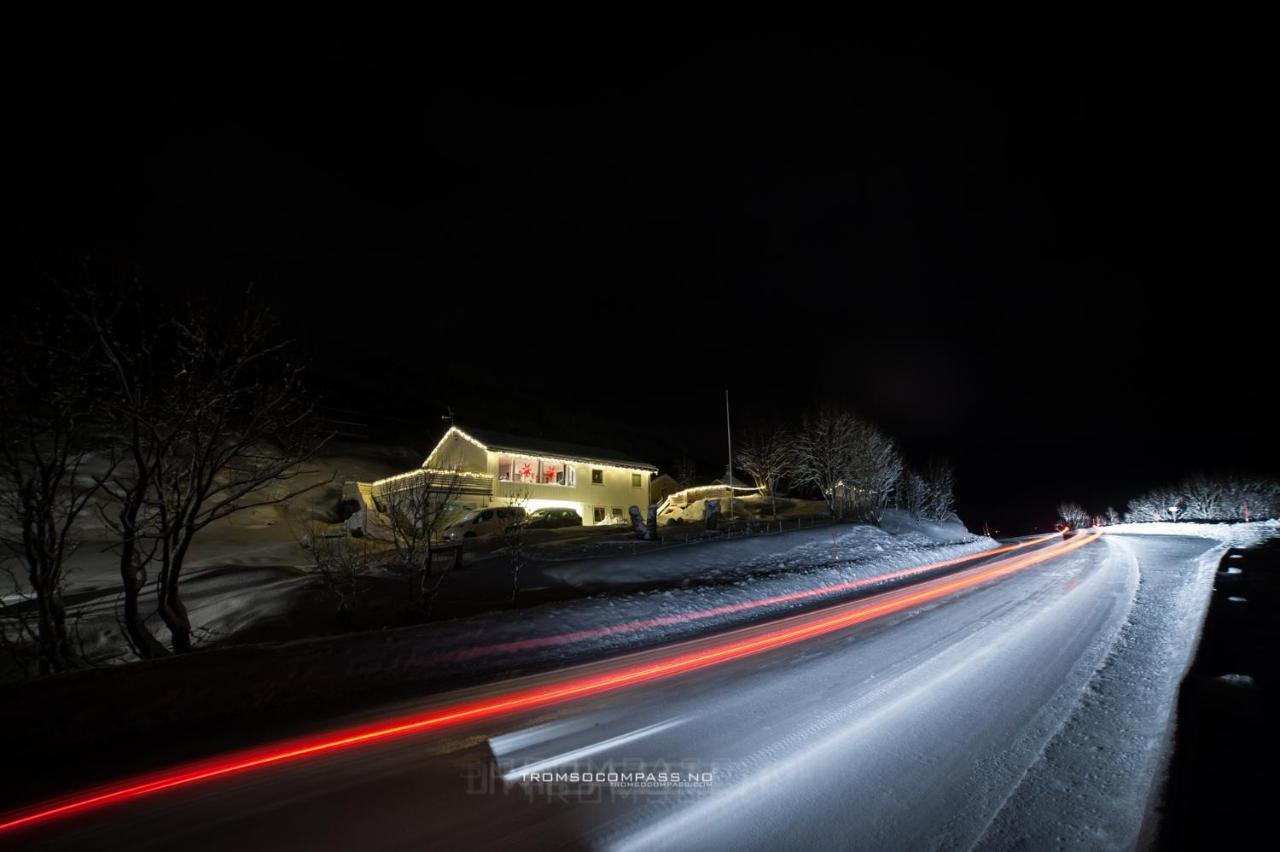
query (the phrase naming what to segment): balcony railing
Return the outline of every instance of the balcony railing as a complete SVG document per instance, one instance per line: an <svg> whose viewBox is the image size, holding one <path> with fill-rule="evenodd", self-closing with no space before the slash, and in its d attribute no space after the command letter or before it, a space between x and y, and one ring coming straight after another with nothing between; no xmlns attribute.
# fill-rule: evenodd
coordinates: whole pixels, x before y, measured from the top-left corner
<svg viewBox="0 0 1280 852"><path fill-rule="evenodd" d="M372 494L376 498L409 490L423 489L436 492L463 495L493 495L493 477L488 474L427 469L421 469L375 481L372 485Z"/></svg>

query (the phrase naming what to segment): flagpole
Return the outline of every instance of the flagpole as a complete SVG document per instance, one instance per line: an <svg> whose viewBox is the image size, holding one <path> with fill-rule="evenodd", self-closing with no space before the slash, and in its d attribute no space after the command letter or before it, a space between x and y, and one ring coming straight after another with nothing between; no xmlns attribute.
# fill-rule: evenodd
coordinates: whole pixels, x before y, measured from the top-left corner
<svg viewBox="0 0 1280 852"><path fill-rule="evenodd" d="M729 514L731 519L733 516L733 479L732 468L733 464L732 441L730 418L729 391L726 388L725 391L726 428L728 452L727 483L729 490Z"/></svg>

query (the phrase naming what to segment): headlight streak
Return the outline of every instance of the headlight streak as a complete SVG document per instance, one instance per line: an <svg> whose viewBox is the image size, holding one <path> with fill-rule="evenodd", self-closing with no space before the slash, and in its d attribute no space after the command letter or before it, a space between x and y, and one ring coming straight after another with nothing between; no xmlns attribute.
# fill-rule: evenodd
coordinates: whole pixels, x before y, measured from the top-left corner
<svg viewBox="0 0 1280 852"><path fill-rule="evenodd" d="M901 589L872 598L834 605L827 616L821 610L787 618L783 621L803 623L693 651L679 651L662 660L628 665L599 674L570 677L560 683L524 689L407 716L210 759L141 776L38 804L0 817L0 833L31 826L222 777L409 735L549 706L696 671L733 660L747 658L921 605L1011 574L1085 546L1101 536L1095 531L1054 546L947 578L929 581L917 590Z"/></svg>

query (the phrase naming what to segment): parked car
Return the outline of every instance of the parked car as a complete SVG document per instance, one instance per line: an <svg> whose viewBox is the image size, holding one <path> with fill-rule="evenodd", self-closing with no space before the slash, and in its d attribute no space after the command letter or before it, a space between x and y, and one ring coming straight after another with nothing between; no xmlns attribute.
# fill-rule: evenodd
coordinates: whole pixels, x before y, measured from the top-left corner
<svg viewBox="0 0 1280 852"><path fill-rule="evenodd" d="M510 526L523 520L526 516L525 509L518 507L494 507L470 512L444 530L444 539L451 541L467 538L476 538L505 533Z"/></svg>
<svg viewBox="0 0 1280 852"><path fill-rule="evenodd" d="M541 508L535 510L516 526L525 529L551 529L576 526L582 526L583 522L582 518L576 510L568 508Z"/></svg>

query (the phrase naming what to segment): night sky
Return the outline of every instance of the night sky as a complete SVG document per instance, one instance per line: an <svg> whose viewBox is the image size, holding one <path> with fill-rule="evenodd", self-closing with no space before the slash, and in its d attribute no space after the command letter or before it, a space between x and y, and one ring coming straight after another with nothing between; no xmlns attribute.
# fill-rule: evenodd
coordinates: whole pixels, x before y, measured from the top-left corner
<svg viewBox="0 0 1280 852"><path fill-rule="evenodd" d="M464 422L628 449L665 468L686 452L714 475L723 470L723 387L733 393L735 425L793 416L822 401L845 404L899 436L912 463L945 456L959 467L962 517L1011 531L1050 523L1059 497L1120 506L1136 492L1196 470L1275 470L1274 160L1268 120L1275 107L1259 28L1244 21L1108 20L866 21L505 19L490 17L360 26L338 19L293 22L121 20L29 22L10 55L12 195L20 215L19 277L90 256L114 269L138 268L147 288L232 300L251 282L310 356L327 405L364 421L401 424L401 438L429 446L447 406Z"/></svg>

